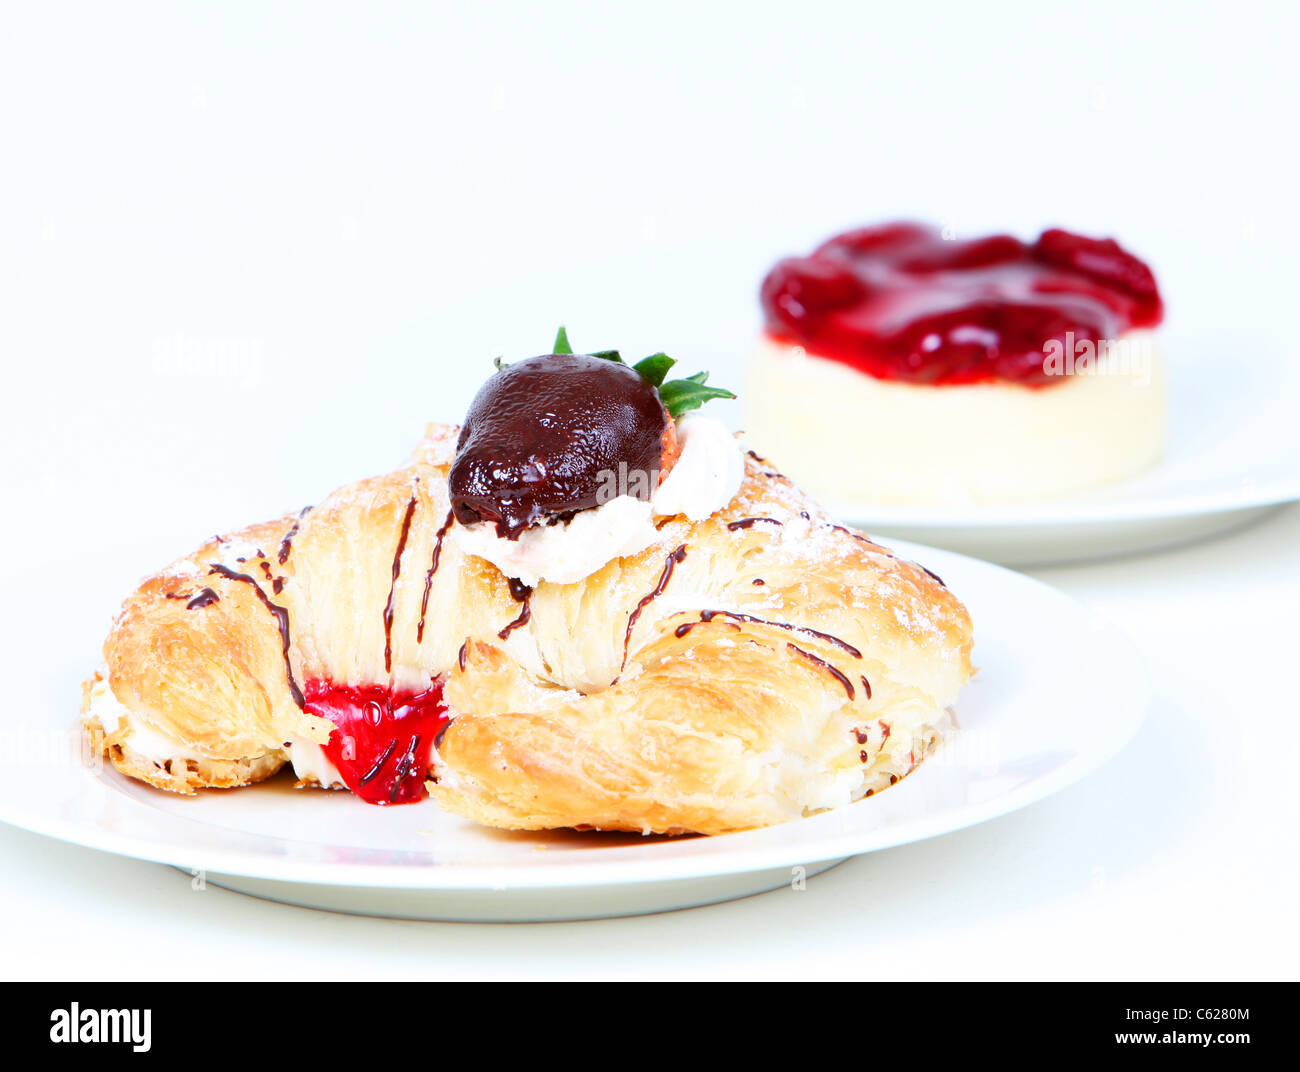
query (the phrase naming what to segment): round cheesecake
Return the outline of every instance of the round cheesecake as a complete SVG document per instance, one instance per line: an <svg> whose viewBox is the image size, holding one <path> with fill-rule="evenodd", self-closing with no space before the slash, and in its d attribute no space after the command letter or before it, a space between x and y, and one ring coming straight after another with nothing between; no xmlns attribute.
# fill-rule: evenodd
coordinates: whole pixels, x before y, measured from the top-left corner
<svg viewBox="0 0 1300 1072"><path fill-rule="evenodd" d="M767 329L755 349L747 392L746 431L778 466L817 495L842 504L948 505L1010 503L1055 498L1125 479L1153 465L1163 453L1167 427L1165 377L1151 331L1162 319L1163 307L1150 269L1115 243L1049 230L1031 245L1006 235L968 242L945 241L933 228L898 223L839 235L807 257L785 258L766 276L761 293Z"/></svg>

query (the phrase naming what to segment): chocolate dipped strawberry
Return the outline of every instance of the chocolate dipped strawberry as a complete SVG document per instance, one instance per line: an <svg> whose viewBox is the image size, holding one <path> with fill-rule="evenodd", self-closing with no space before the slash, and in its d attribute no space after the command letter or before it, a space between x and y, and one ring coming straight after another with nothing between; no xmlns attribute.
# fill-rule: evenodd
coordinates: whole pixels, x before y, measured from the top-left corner
<svg viewBox="0 0 1300 1072"><path fill-rule="evenodd" d="M734 397L730 392L706 386L704 372L685 380L663 382L674 360L658 353L629 367L615 351L574 355L562 328L553 352L499 368L475 396L461 430L449 483L452 511L461 526L490 522L500 537L513 540L530 527L563 519L601 504L611 473L642 474L643 479L626 482L628 493L646 500L672 465L676 452L675 417L711 398Z"/></svg>

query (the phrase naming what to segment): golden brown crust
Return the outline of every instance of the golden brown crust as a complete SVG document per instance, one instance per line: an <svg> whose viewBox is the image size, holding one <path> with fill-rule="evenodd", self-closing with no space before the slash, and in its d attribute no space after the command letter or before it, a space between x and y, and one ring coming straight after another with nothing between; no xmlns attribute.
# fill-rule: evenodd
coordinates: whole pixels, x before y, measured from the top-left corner
<svg viewBox="0 0 1300 1072"><path fill-rule="evenodd" d="M155 758L137 751L124 727L119 727L110 733L90 710L91 692L101 678L96 674L83 685L82 726L93 754L105 757L123 774L157 788L192 797L200 788L235 788L261 781L277 773L286 762L286 755L278 749L260 756L229 760L215 759L198 755Z"/></svg>
<svg viewBox="0 0 1300 1072"><path fill-rule="evenodd" d="M324 741L329 729L325 723L303 713L295 697L296 680L285 657L284 640L272 595L277 577L285 581L292 573L292 561L281 567L277 550L297 519L290 517L211 540L195 553L145 581L125 603L103 648L109 683L116 699L150 727L215 760L240 760L279 748L285 740L296 735Z"/></svg>
<svg viewBox="0 0 1300 1072"><path fill-rule="evenodd" d="M762 458L750 456L741 490L726 508L700 524L679 516L660 522L658 543L573 585L541 584L521 603L500 571L446 539L450 514L446 481L457 429L434 425L407 468L343 488L312 509L214 541L145 583L126 603L104 648L112 694L134 719L202 759L174 774L132 754L127 738L108 739L123 772L173 791L254 781L284 761L286 741L326 741L331 725L303 711L295 697L313 680L419 689L441 675L455 719L441 740L432 795L443 807L491 825L521 828L584 826L652 832L722 832L781 821L856 798L904 775L933 747L948 708L971 673L971 623L963 606L935 577L832 521Z"/></svg>
<svg viewBox="0 0 1300 1072"><path fill-rule="evenodd" d="M183 795L196 795L198 789L219 789L243 787L266 779L277 773L286 764L283 753L266 755L252 759L231 760L187 759L169 760L162 764L132 752L128 745L105 746L104 755L121 773L157 788ZM91 720L87 725L88 732L95 733L97 724Z"/></svg>

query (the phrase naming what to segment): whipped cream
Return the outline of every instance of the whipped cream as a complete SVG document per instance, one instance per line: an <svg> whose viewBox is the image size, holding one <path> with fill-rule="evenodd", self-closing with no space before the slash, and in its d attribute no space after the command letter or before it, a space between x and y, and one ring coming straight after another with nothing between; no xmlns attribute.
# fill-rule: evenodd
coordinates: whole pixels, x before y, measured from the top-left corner
<svg viewBox="0 0 1300 1072"><path fill-rule="evenodd" d="M168 761L208 760L212 758L186 747L174 738L153 727L133 713L115 697L108 683L108 668L103 666L91 690L88 715L98 721L106 736L113 736L125 727L125 733L120 743L137 756L163 767ZM288 742L287 751L296 776L301 781L314 782L325 788L344 787L343 778L318 744L305 738L294 738Z"/></svg>
<svg viewBox="0 0 1300 1072"><path fill-rule="evenodd" d="M287 743L289 756L295 775L300 782L313 782L324 788L346 788L343 778L320 745L308 739L293 737Z"/></svg>
<svg viewBox="0 0 1300 1072"><path fill-rule="evenodd" d="M534 587L543 579L560 585L575 582L595 572L613 558L637 553L652 544L658 536L653 524L652 504L628 495L620 495L598 507L581 511L566 523L534 525L513 541L498 536L491 521L468 526L453 526L448 535L464 552L487 560L508 576Z"/></svg>
<svg viewBox="0 0 1300 1072"><path fill-rule="evenodd" d="M652 505L655 514L661 516L682 514L694 521L703 521L729 503L739 490L745 471L743 454L733 433L720 421L689 412L676 422L680 451L678 459L653 496Z"/></svg>
<svg viewBox="0 0 1300 1072"><path fill-rule="evenodd" d="M200 760L209 758L185 747L175 740L141 720L116 698L108 684L108 669L102 667L99 678L91 688L88 714L98 721L106 736L113 736L125 727L125 733L120 742L134 753L161 766L170 760Z"/></svg>
<svg viewBox="0 0 1300 1072"><path fill-rule="evenodd" d="M532 526L514 541L498 536L492 522L453 526L448 535L464 553L488 560L506 575L533 586L543 581L559 584L574 583L596 572L615 558L635 554L655 543L659 536L652 519L657 516L682 515L699 522L726 506L737 493L744 475L744 458L734 436L720 421L691 412L677 421L678 459L648 502L629 494L621 494L596 507L578 512L568 522Z"/></svg>

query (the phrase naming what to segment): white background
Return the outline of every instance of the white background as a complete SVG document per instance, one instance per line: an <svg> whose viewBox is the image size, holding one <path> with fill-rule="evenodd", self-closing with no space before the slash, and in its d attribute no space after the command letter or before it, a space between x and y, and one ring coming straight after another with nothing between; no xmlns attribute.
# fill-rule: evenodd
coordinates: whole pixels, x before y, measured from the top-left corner
<svg viewBox="0 0 1300 1072"><path fill-rule="evenodd" d="M968 235L1006 229L1030 238L1046 225L1116 236L1155 265L1170 306L1164 344L1175 376L1180 348L1220 356L1226 395L1236 369L1279 369L1295 360L1297 22L1279 6L1240 4L1213 16L1185 5L653 4L635 13L621 5L222 6L45 5L0 15L0 342L5 402L0 447L8 511L0 546L8 569L45 570L59 629L33 629L33 608L4 605L4 670L22 675L36 644L68 649L48 692L71 710L114 603L80 591L117 592L209 534L313 501L342 482L397 465L429 419L457 420L494 356L543 352L562 320L580 348L663 349L737 387L757 316L755 288L769 262L853 224L902 216L930 219ZM1156 677L1158 707L1135 743L1095 777L1043 804L977 829L851 862L792 891L717 907L627 921L508 927L383 922L282 908L212 889L192 893L186 876L0 828L0 939L13 976L881 976L1246 977L1296 974L1297 703L1291 678L1300 632L1290 605L1300 587L1300 511L1293 507L1240 534L1180 551L1037 574L1101 609L1129 630Z"/></svg>

